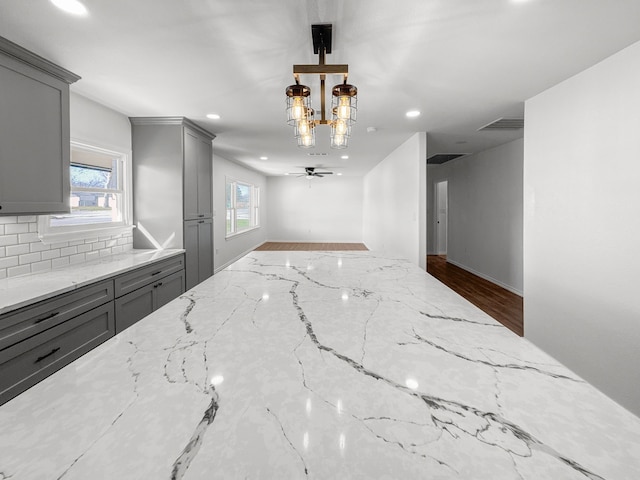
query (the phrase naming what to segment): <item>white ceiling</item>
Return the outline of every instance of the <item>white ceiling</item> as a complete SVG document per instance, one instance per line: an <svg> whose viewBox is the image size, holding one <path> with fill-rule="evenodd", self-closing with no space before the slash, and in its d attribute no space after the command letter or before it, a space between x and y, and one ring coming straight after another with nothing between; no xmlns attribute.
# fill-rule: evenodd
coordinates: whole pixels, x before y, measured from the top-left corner
<svg viewBox="0 0 640 480"><path fill-rule="evenodd" d="M0 5L0 35L82 76L72 90L130 116L187 116L217 135L213 148L217 154L248 165L269 175L295 170L296 166L325 166L348 175L363 175L416 131L428 131L428 154L477 152L522 136L522 132L477 132L478 128L500 117L523 117L524 100L579 72L640 39L640 0L180 0L83 0L90 14L82 19L60 11L47 0L1 0ZM285 120L285 87L293 82L292 65L319 62L312 48L310 25L316 23L333 23L333 53L326 58L326 63L349 63L349 82L358 86L358 118L348 150L331 150L328 145L329 128L319 126L315 152L329 154L324 157L308 157L309 150L299 149ZM314 105L320 104L318 78L302 77L302 81L312 87ZM405 118L405 111L418 108L423 113L418 119ZM220 121L208 120L205 115L212 112L222 115ZM328 79L329 88L341 78ZM378 131L369 134L366 127L375 127Z"/></svg>

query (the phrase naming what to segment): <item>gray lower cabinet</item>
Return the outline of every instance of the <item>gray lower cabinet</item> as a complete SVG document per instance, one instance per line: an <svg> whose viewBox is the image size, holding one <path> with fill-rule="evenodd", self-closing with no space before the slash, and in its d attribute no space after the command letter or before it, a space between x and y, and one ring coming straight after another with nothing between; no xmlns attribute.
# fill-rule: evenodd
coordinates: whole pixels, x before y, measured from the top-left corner
<svg viewBox="0 0 640 480"><path fill-rule="evenodd" d="M115 303L116 317L116 333L120 332L134 324L154 311L180 295L184 292L184 269L168 276L155 280L151 283L121 297L116 299Z"/></svg>
<svg viewBox="0 0 640 480"><path fill-rule="evenodd" d="M0 351L0 404L4 403L92 349L114 335L115 331L115 322L113 301L104 304L56 325Z"/></svg>
<svg viewBox="0 0 640 480"><path fill-rule="evenodd" d="M209 219L193 220L184 222L184 232L186 256L186 289L189 289L213 275L213 221L210 217Z"/></svg>
<svg viewBox="0 0 640 480"><path fill-rule="evenodd" d="M8 401L155 310L182 294L185 290L184 255L177 255L80 288L76 290L0 315L0 405Z"/></svg>

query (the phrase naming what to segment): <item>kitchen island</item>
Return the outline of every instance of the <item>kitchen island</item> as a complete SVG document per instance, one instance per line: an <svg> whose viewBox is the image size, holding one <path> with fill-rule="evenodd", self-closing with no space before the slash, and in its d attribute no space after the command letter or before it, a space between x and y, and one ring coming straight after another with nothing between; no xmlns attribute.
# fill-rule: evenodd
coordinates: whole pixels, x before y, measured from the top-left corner
<svg viewBox="0 0 640 480"><path fill-rule="evenodd" d="M640 479L640 420L528 342L508 330L411 263L371 252L253 252L12 400L0 408L0 478L25 479L334 479Z"/></svg>

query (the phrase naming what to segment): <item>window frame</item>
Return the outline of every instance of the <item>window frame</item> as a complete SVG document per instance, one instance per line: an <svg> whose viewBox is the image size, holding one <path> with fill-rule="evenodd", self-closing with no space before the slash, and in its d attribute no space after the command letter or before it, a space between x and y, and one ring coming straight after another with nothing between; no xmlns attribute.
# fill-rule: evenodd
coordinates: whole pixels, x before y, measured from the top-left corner
<svg viewBox="0 0 640 480"><path fill-rule="evenodd" d="M51 218L56 215L39 215L38 220L38 236L43 243L47 244L105 236L110 236L128 232L134 228L132 222L132 183L130 155L120 150L106 148L92 144L71 139L71 149L83 150L88 152L108 155L118 158L119 165L118 172L118 189L108 189L96 187L76 187L70 186L69 195L66 201L70 211L71 195L75 192L109 193L120 195L121 220L114 222L91 223L75 225L51 226ZM70 162L69 169L74 165Z"/></svg>
<svg viewBox="0 0 640 480"><path fill-rule="evenodd" d="M250 182L229 177L225 177L225 238L228 239L260 228L260 187ZM238 184L249 187L249 226L242 229L238 229L237 186ZM229 189L233 193L229 203ZM231 229L228 228L231 223Z"/></svg>

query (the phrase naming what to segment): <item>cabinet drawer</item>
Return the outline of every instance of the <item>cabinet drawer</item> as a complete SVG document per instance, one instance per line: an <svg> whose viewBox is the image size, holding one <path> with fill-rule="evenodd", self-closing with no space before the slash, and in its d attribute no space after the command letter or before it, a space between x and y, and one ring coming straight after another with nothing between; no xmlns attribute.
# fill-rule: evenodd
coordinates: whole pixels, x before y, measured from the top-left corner
<svg viewBox="0 0 640 480"><path fill-rule="evenodd" d="M116 322L116 333L120 333L154 311L154 285L152 284L143 287L137 290L115 300Z"/></svg>
<svg viewBox="0 0 640 480"><path fill-rule="evenodd" d="M30 337L51 328L114 299L113 281L109 280L76 290L4 315L0 316L0 351Z"/></svg>
<svg viewBox="0 0 640 480"><path fill-rule="evenodd" d="M0 351L0 404L4 403L40 381L114 335L114 317L113 302L95 308L79 316L10 347Z"/></svg>
<svg viewBox="0 0 640 480"><path fill-rule="evenodd" d="M184 267L184 255L179 255L127 273L115 278L115 298L119 297L131 292L168 275L183 269Z"/></svg>

